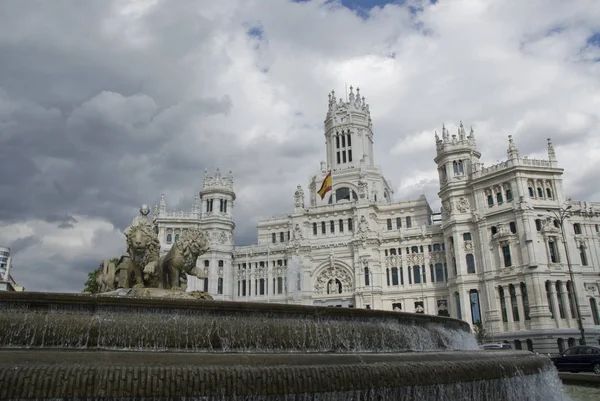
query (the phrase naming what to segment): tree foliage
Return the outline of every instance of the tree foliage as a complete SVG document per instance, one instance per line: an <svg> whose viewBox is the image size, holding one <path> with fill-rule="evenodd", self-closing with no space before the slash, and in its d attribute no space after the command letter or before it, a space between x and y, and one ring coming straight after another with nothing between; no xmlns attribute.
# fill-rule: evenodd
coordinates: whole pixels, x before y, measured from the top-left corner
<svg viewBox="0 0 600 401"><path fill-rule="evenodd" d="M490 337L485 328L481 323L478 323L473 325L473 333L475 338L480 345L490 340Z"/></svg>
<svg viewBox="0 0 600 401"><path fill-rule="evenodd" d="M98 283L97 279L102 272L103 267L103 263L99 263L101 264L94 270L88 273L88 278L84 285L83 292L86 292L94 294L98 293L100 289L99 283ZM114 258L109 260L110 263L118 264L120 258Z"/></svg>

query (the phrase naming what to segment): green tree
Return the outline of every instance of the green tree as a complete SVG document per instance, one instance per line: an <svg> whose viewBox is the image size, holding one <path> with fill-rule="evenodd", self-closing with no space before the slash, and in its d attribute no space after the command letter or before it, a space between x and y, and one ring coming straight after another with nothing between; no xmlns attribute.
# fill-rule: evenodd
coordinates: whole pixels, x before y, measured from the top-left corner
<svg viewBox="0 0 600 401"><path fill-rule="evenodd" d="M473 325L473 333L475 338L480 345L490 340L490 336L488 335L487 331L484 326L480 323L478 323Z"/></svg>
<svg viewBox="0 0 600 401"><path fill-rule="evenodd" d="M94 270L88 273L88 278L84 285L83 292L88 292L94 294L98 293L100 289L99 285L97 281L98 276L102 273L103 267L103 263L99 263L101 264ZM110 263L118 264L120 258L114 258L109 260Z"/></svg>

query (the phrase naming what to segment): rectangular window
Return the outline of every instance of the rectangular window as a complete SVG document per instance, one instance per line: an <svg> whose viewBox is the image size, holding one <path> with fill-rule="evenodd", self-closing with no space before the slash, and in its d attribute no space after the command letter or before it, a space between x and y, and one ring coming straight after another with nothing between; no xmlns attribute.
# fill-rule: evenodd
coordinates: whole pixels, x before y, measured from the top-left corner
<svg viewBox="0 0 600 401"><path fill-rule="evenodd" d="M558 251L556 243L554 240L550 240L548 243L550 256L550 259L552 263L558 263L559 261L558 255Z"/></svg>
<svg viewBox="0 0 600 401"><path fill-rule="evenodd" d="M340 156L340 152L338 151L336 155L337 157L337 164L340 164L341 162Z"/></svg>
<svg viewBox="0 0 600 401"><path fill-rule="evenodd" d="M396 228L399 229L402 227L402 222L401 224L402 220L401 217L397 217L396 220Z"/></svg>
<svg viewBox="0 0 600 401"><path fill-rule="evenodd" d="M414 284L420 284L421 282L420 266L415 265L414 267L413 265L413 278Z"/></svg>
<svg viewBox="0 0 600 401"><path fill-rule="evenodd" d="M265 279L263 279L261 278L259 283L260 289L260 295L265 295Z"/></svg>
<svg viewBox="0 0 600 401"><path fill-rule="evenodd" d="M348 218L348 231L353 231L353 225L352 218Z"/></svg>
<svg viewBox="0 0 600 401"><path fill-rule="evenodd" d="M204 281L203 291L206 292L208 292L209 283L208 278L205 278Z"/></svg>
<svg viewBox="0 0 600 401"><path fill-rule="evenodd" d="M407 228L411 228L412 227L412 223L411 218L409 215L407 218L406 216L406 226Z"/></svg>
<svg viewBox="0 0 600 401"><path fill-rule="evenodd" d="M224 208L223 199L220 199L219 201L220 203L219 208L220 212L223 212L223 206Z"/></svg>
<svg viewBox="0 0 600 401"><path fill-rule="evenodd" d="M390 231L393 229L392 226L392 221L391 219L387 219L387 230Z"/></svg>
<svg viewBox="0 0 600 401"><path fill-rule="evenodd" d="M368 267L365 267L364 271L365 285L365 286L369 286L370 284L370 276Z"/></svg>
<svg viewBox="0 0 600 401"><path fill-rule="evenodd" d="M412 246L411 249L411 253L418 253L419 251L419 250L418 246Z"/></svg>
<svg viewBox="0 0 600 401"><path fill-rule="evenodd" d="M326 233L326 224L325 222L321 222L321 231L324 236Z"/></svg>
<svg viewBox="0 0 600 401"><path fill-rule="evenodd" d="M344 147L346 146L345 141L345 137L343 134L341 137L342 142L341 140L341 146Z"/></svg>
<svg viewBox="0 0 600 401"><path fill-rule="evenodd" d="M588 266L587 256L585 251L585 247L584 245L580 245L579 250L580 250L580 254L581 262L582 266Z"/></svg>
<svg viewBox="0 0 600 401"><path fill-rule="evenodd" d="M516 234L517 230L516 228L516 224L515 222L511 222L510 221L509 226L511 233Z"/></svg>
<svg viewBox="0 0 600 401"><path fill-rule="evenodd" d="M347 144L349 148L351 145L351 134L347 134Z"/></svg>
<svg viewBox="0 0 600 401"><path fill-rule="evenodd" d="M434 265L432 264L430 264L430 273L431 281L432 283L436 282L436 278L434 272Z"/></svg>
<svg viewBox="0 0 600 401"><path fill-rule="evenodd" d="M272 243L276 243L276 233L272 233Z"/></svg>
<svg viewBox="0 0 600 401"><path fill-rule="evenodd" d="M224 294L223 293L223 279L224 278L220 277L218 279L218 284L217 293L220 295Z"/></svg>
<svg viewBox="0 0 600 401"><path fill-rule="evenodd" d="M346 163L346 151L342 151L342 157L343 163Z"/></svg>
<svg viewBox="0 0 600 401"><path fill-rule="evenodd" d="M339 149L340 147L340 141L339 136L336 136L336 149Z"/></svg>
<svg viewBox="0 0 600 401"><path fill-rule="evenodd" d="M315 235L316 237L317 233L317 223L313 223L313 235Z"/></svg>
<svg viewBox="0 0 600 401"><path fill-rule="evenodd" d="M352 162L352 150L350 149L346 152L348 152L348 162Z"/></svg>
<svg viewBox="0 0 600 401"><path fill-rule="evenodd" d="M398 268L394 268L396 267L392 268L392 285L398 286L397 285L399 284L398 277Z"/></svg>
<svg viewBox="0 0 600 401"><path fill-rule="evenodd" d="M246 296L246 284L247 286L246 280L242 280L242 296Z"/></svg>
<svg viewBox="0 0 600 401"><path fill-rule="evenodd" d="M224 203L224 213L227 213L227 200L225 200Z"/></svg>
<svg viewBox="0 0 600 401"><path fill-rule="evenodd" d="M463 240L466 241L471 241L472 239L471 233L469 232L465 233L463 233Z"/></svg>
<svg viewBox="0 0 600 401"><path fill-rule="evenodd" d="M284 232L280 232L280 242L284 242L285 240L284 236Z"/></svg>
<svg viewBox="0 0 600 401"><path fill-rule="evenodd" d="M536 231L541 231L542 226L541 221L540 219L536 219L535 221Z"/></svg>
<svg viewBox="0 0 600 401"><path fill-rule="evenodd" d="M579 223L575 223L574 225L573 223L574 233L576 234L580 234L582 233L581 226Z"/></svg>
<svg viewBox="0 0 600 401"><path fill-rule="evenodd" d="M335 223L332 219L330 222L330 231L331 233L335 233Z"/></svg>
<svg viewBox="0 0 600 401"><path fill-rule="evenodd" d="M343 221L341 218L339 221L339 232L342 233L344 232L344 226Z"/></svg>
<svg viewBox="0 0 600 401"><path fill-rule="evenodd" d="M390 255L396 255L396 250L395 248L391 248L390 251Z"/></svg>
<svg viewBox="0 0 600 401"><path fill-rule="evenodd" d="M444 282L443 267L442 263L437 263L435 266L435 281L438 282Z"/></svg>
<svg viewBox="0 0 600 401"><path fill-rule="evenodd" d="M511 254L510 250L510 246L508 244L503 246L502 245L502 250L504 262L504 266L507 267L513 266L512 265Z"/></svg>

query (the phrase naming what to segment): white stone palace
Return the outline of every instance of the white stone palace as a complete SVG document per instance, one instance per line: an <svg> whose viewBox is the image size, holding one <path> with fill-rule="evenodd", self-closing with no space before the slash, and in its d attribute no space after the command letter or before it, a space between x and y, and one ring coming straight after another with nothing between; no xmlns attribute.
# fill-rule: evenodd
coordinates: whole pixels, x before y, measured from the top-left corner
<svg viewBox="0 0 600 401"><path fill-rule="evenodd" d="M235 246L232 235L234 228L233 211L235 196L232 173L223 176L218 169L212 176L205 172L203 186L190 212L168 211L164 194L154 210L162 251L166 252L186 229L199 227L207 231L211 239L210 251L198 259L198 266L204 268L207 279L189 278L188 290L206 290L217 300L284 303L395 310L448 316L483 325L492 341L509 341L514 348L554 353L576 343L580 337L577 315L577 299L588 345L600 342L600 318L598 308L600 301L600 203L573 201L563 195L562 175L552 143L548 140L548 159L539 160L522 157L510 135L506 161L485 168L481 162L473 130L467 133L461 123L457 133L452 134L445 128L435 136L442 212L434 213L425 197L408 201L393 201L392 185L374 163L373 147L374 133L368 105L358 90L351 89L347 102L330 93L324 128L326 143L326 158L307 186L307 200L300 184L294 195L294 209L287 216L259 221L257 245ZM333 189L322 198L316 193L331 169ZM561 212L568 214L561 222Z"/></svg>

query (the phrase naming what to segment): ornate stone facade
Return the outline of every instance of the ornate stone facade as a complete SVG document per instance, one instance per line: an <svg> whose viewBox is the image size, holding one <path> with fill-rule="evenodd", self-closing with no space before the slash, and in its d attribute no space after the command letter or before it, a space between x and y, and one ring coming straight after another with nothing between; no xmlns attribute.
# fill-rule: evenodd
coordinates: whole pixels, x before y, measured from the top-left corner
<svg viewBox="0 0 600 401"><path fill-rule="evenodd" d="M510 341L514 347L530 348L540 352L557 352L562 345L566 347L579 336L573 303L575 288L588 340L597 343L600 331L598 308L600 301L600 203L575 202L563 197L562 174L552 142L548 141L548 160L534 160L521 155L514 140L509 138L506 161L485 168L472 130L465 130L461 122L453 135L444 125L439 136L435 132L436 162L439 174L441 210L435 213L426 199L393 201L392 185L374 163L373 145L374 135L369 108L359 91L351 88L347 102L330 93L325 125L326 157L306 187L298 186L290 200L292 211L288 216L259 221L257 245L234 246L232 209L235 198L232 173L223 177L218 169L212 177L205 173L204 186L190 212L167 211L165 197L154 210L164 253L168 250L182 229L198 227L211 233L210 250L197 261L207 274L205 279L189 278L189 290L207 290L217 300L288 303L380 309L446 315L473 323L482 323L494 341ZM288 263L296 255L301 261L299 294L287 294ZM552 214L569 205L570 216L564 223L565 239ZM333 178L333 190L321 197L316 193L330 170ZM569 251L575 286L570 281L563 239Z"/></svg>

